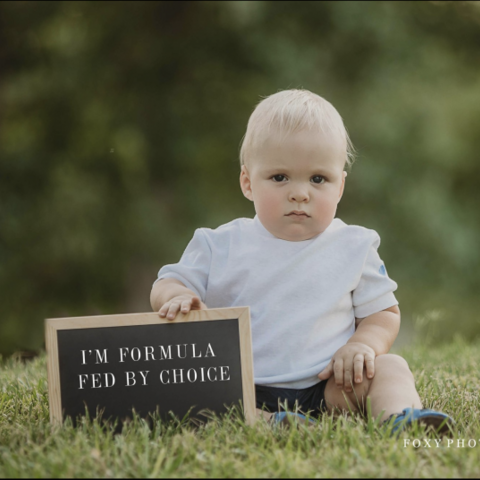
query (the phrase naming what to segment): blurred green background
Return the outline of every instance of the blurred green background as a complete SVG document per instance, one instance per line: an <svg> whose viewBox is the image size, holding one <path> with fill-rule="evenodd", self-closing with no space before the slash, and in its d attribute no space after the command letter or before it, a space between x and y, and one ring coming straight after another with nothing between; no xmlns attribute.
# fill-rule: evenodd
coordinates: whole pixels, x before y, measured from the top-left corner
<svg viewBox="0 0 480 480"><path fill-rule="evenodd" d="M347 222L376 229L382 237L380 252L391 276L400 284L397 293L403 315L402 342L408 342L416 335L426 342L444 341L456 334L472 339L479 336L480 244L480 3L469 2L2 2L0 11L0 354L43 348L43 319L52 317L150 311L149 292L160 266L177 261L197 226L216 227L240 216L253 217L253 205L242 196L239 186L238 148L249 116L259 98L287 88L308 88L332 102L342 115L360 156L348 177L338 216Z"/></svg>

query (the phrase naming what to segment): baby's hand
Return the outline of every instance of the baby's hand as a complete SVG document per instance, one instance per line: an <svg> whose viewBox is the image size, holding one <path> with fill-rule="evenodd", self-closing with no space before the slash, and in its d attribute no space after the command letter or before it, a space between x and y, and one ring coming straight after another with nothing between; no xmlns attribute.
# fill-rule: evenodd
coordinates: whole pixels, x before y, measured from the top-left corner
<svg viewBox="0 0 480 480"><path fill-rule="evenodd" d="M184 314L188 313L191 310L196 310L207 309L207 306L203 303L199 297L187 294L183 294L172 298L172 299L167 302L160 308L159 313L160 317L167 317L167 319L172 320L176 317L177 313L180 311Z"/></svg>
<svg viewBox="0 0 480 480"><path fill-rule="evenodd" d="M326 380L334 373L335 382L338 388L344 388L346 392L352 392L352 383L361 383L363 380L363 370L365 364L366 370L367 378L371 379L374 375L374 366L375 352L372 348L365 344L352 342L345 345L336 352L327 366L318 376L321 380Z"/></svg>

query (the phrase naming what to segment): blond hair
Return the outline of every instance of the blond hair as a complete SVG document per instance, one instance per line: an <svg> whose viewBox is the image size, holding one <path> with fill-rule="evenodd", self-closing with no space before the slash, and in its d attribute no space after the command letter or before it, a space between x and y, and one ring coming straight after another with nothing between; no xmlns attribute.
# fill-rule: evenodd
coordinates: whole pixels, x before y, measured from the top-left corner
<svg viewBox="0 0 480 480"><path fill-rule="evenodd" d="M286 135L304 129L317 129L324 133L339 135L345 142L345 162L348 167L353 163L355 154L354 148L340 115L331 103L318 95L304 89L290 89L273 94L265 98L257 105L249 119L246 132L241 144L240 155L240 164L244 165L246 160L263 139L271 132L279 130Z"/></svg>

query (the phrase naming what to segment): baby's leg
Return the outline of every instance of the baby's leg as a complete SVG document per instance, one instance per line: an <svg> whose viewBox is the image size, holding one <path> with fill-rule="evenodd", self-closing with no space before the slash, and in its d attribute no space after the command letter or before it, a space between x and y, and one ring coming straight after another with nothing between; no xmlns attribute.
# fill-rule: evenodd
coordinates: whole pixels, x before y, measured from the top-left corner
<svg viewBox="0 0 480 480"><path fill-rule="evenodd" d="M374 378L370 380L366 378L366 374L364 370L363 381L359 384L354 384L354 390L349 392L337 387L333 376L328 380L325 390L325 401L330 411L336 408L343 410L361 411L365 412L366 404L366 398L370 397L372 415L376 418L383 410L382 421L387 419L392 414L401 413L403 409L410 407L422 409L422 405L415 387L414 379L406 361L400 355L386 354L375 357L375 373Z"/></svg>

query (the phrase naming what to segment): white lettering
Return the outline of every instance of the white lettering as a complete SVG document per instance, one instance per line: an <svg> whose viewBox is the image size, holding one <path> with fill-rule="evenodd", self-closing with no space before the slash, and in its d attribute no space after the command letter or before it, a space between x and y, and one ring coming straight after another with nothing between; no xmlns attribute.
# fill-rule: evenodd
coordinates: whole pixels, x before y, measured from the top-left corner
<svg viewBox="0 0 480 480"><path fill-rule="evenodd" d="M92 375L92 388L101 388L100 379L99 381L100 373L95 373L93 374ZM97 385L98 382L98 387Z"/></svg>
<svg viewBox="0 0 480 480"><path fill-rule="evenodd" d="M210 356L215 357L215 355L213 351L213 349L210 343L209 343L207 347L207 350L205 354L205 358ZM209 352L211 352L210 354L209 356Z"/></svg>
<svg viewBox="0 0 480 480"><path fill-rule="evenodd" d="M438 440L437 439L433 440L435 441L437 448L439 447L442 439Z"/></svg>
<svg viewBox="0 0 480 480"><path fill-rule="evenodd" d="M415 448L419 448L421 445L421 441L418 439L414 439L412 443L413 447ZM418 442L418 444L415 443Z"/></svg>
<svg viewBox="0 0 480 480"><path fill-rule="evenodd" d="M173 373L174 377L173 383L184 383L183 376L183 369L173 369ZM180 378L180 380L178 382L177 379L178 375Z"/></svg>
<svg viewBox="0 0 480 480"><path fill-rule="evenodd" d="M464 439L461 439L461 447L460 446L460 439L457 439L457 448L465 448L464 447Z"/></svg>
<svg viewBox="0 0 480 480"><path fill-rule="evenodd" d="M176 353L176 358L181 359L194 358L192 359L203 358L216 357L211 343L208 343L204 353L197 343L191 344L180 344L164 346L165 345L158 345L160 356L158 360L172 360L172 353ZM141 347L119 347L120 361L123 364L127 359L129 355L133 361L137 362L143 360L145 361L156 360L155 354L155 350L153 346L145 346ZM108 363L107 358L107 349L96 351L97 357L97 363ZM83 364L86 364L87 350L82 350L82 356ZM172 352L172 347L176 347L176 351Z"/></svg>
<svg viewBox="0 0 480 480"><path fill-rule="evenodd" d="M167 359L172 359L171 352L171 345L169 345L166 351L163 346L160 346L160 360ZM167 353L168 351L168 355Z"/></svg>
<svg viewBox="0 0 480 480"><path fill-rule="evenodd" d="M194 383L198 381L204 383L207 381L211 382L224 381L231 381L230 366L220 366L216 367L212 366L213 367L207 367L191 368L187 369L183 368L167 370L162 370L159 375L160 382L163 384L167 384L171 383L173 384Z"/></svg>
<svg viewBox="0 0 480 480"><path fill-rule="evenodd" d="M145 349L145 361L147 361L150 359L147 357L151 356L151 360L155 360L154 353L154 348L151 346L146 346Z"/></svg>
<svg viewBox="0 0 480 480"><path fill-rule="evenodd" d="M103 357L99 350L95 350L96 354L96 364L103 363L108 363L107 358L107 349L104 349L103 352Z"/></svg>
<svg viewBox="0 0 480 480"><path fill-rule="evenodd" d="M83 386L86 381L87 378L88 380L88 374L79 374L79 385L80 383L79 389L84 389L84 386ZM83 378L84 377L86 378Z"/></svg>
<svg viewBox="0 0 480 480"><path fill-rule="evenodd" d="M122 363L124 362L124 358L128 352L129 350L129 348L127 347L121 347L120 350L120 362ZM125 349L125 353L124 351Z"/></svg>
<svg viewBox="0 0 480 480"><path fill-rule="evenodd" d="M474 439L470 439L468 442L468 446L471 448L475 447L476 445L476 440ZM469 444L472 442L473 442L473 445Z"/></svg>
<svg viewBox="0 0 480 480"><path fill-rule="evenodd" d="M212 382L217 381L216 371L216 367L210 367L207 371L207 375L208 379ZM215 373L215 377L213 380L210 376L210 371L213 369Z"/></svg>
<svg viewBox="0 0 480 480"><path fill-rule="evenodd" d="M133 372L128 372L127 370L126 375L126 386L132 386L136 384L135 375L135 373ZM132 382L134 383L131 383Z"/></svg>
<svg viewBox="0 0 480 480"><path fill-rule="evenodd" d="M192 383L196 381L197 379L197 373L195 369L192 368L187 371L187 378L190 383ZM195 378L191 379L191 372L193 372Z"/></svg>
<svg viewBox="0 0 480 480"><path fill-rule="evenodd" d="M192 358L201 358L202 356L201 352L200 350L199 355L195 355L196 353L196 344L192 344Z"/></svg>
<svg viewBox="0 0 480 480"><path fill-rule="evenodd" d="M164 384L168 384L170 383L170 379L167 379L169 380L165 382L163 379L163 374L166 373L167 373L167 377L169 373L168 370L162 370L160 373L160 381Z"/></svg>
<svg viewBox="0 0 480 480"><path fill-rule="evenodd" d="M131 356L132 360L136 362L139 361L141 357L141 353L139 348L137 347L133 347L131 351ZM135 358L136 357L138 358Z"/></svg>
<svg viewBox="0 0 480 480"><path fill-rule="evenodd" d="M111 373L105 373L105 387L107 388L111 387L115 385L115 376ZM111 384L109 384L108 379L110 375L111 380L112 380Z"/></svg>
<svg viewBox="0 0 480 480"><path fill-rule="evenodd" d="M86 350L81 350L82 354L82 365L85 365L86 363L86 359L85 354Z"/></svg>
<svg viewBox="0 0 480 480"><path fill-rule="evenodd" d="M450 445L455 441L452 439L447 439L447 447L450 448Z"/></svg>
<svg viewBox="0 0 480 480"><path fill-rule="evenodd" d="M220 369L220 381L229 381L230 379L229 370L229 366L221 366ZM227 377L228 375L228 379Z"/></svg>
<svg viewBox="0 0 480 480"><path fill-rule="evenodd" d="M427 448L431 448L430 441L428 439L424 439L426 449Z"/></svg>
<svg viewBox="0 0 480 480"><path fill-rule="evenodd" d="M187 344L182 344L184 345L177 345L177 352L178 358L185 359L187 354ZM184 356L181 355L181 346L185 347L184 348Z"/></svg>
<svg viewBox="0 0 480 480"><path fill-rule="evenodd" d="M111 387L115 385L115 377L112 373L108 372L103 374L101 373L85 374L79 374L79 389L84 389L86 382L90 383L89 378L91 381L90 388L102 388L102 386L107 388ZM102 385L102 378L101 380L102 374L104 377L104 385Z"/></svg>
<svg viewBox="0 0 480 480"><path fill-rule="evenodd" d="M139 373L142 375L143 379L143 384L144 386L148 384L146 382L149 371L140 371Z"/></svg>

